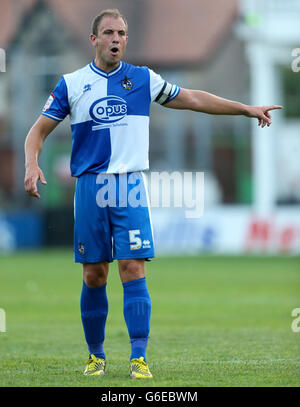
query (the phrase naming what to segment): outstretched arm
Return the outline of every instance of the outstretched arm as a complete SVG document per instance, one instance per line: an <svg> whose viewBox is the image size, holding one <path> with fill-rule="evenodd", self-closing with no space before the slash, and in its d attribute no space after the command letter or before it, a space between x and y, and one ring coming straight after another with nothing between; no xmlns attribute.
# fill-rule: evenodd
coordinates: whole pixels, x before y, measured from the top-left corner
<svg viewBox="0 0 300 407"><path fill-rule="evenodd" d="M40 198L37 187L38 180L40 180L43 184L47 183L45 179L44 175L38 164L38 158L42 150L44 142L46 138L54 129L59 123L59 122L50 118L41 115L32 127L29 132L26 138L25 143L25 178L24 183L25 189L28 194L37 198Z"/></svg>
<svg viewBox="0 0 300 407"><path fill-rule="evenodd" d="M177 97L164 105L166 107L176 109L185 109L209 114L220 115L243 115L249 117L253 117L258 119L258 125L262 127L266 125L270 126L272 119L271 115L268 111L276 109L282 109L282 106L277 105L267 106L251 106L225 99L204 91L187 89L181 88L180 92Z"/></svg>

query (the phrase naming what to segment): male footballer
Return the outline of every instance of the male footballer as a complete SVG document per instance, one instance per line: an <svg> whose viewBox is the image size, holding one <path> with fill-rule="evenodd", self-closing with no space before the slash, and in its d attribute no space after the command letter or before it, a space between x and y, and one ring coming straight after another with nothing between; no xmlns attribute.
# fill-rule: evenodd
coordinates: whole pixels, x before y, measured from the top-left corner
<svg viewBox="0 0 300 407"><path fill-rule="evenodd" d="M124 193L129 194L133 186L132 179L139 184L147 197L143 171L148 169L149 113L151 101L173 109L185 109L215 115L242 115L258 119L258 126L270 126L272 118L269 112L282 106L252 106L224 99L204 91L185 89L169 83L147 66L135 66L124 62L123 58L128 40L128 28L126 20L116 8L104 11L94 19L90 40L95 49L95 57L93 61L75 72L63 75L47 101L42 113L30 130L25 140L25 190L33 197L40 198L36 182L47 183L38 162L45 139L64 118L69 114L72 134L71 175L77 179L74 204L74 250L75 262L82 263L83 280L80 304L83 329L89 353L89 357L84 371L84 375L104 375L106 366L106 355L104 350L105 328L108 311L106 288L110 262L117 259L120 277L123 287L123 312L131 344L130 365L130 377L137 379L153 378L146 359L146 351L150 329L151 301L146 282L145 261L154 257L153 237L149 205L136 206L124 205ZM98 194L101 174L108 178L113 176L117 195L115 205L101 205Z"/></svg>

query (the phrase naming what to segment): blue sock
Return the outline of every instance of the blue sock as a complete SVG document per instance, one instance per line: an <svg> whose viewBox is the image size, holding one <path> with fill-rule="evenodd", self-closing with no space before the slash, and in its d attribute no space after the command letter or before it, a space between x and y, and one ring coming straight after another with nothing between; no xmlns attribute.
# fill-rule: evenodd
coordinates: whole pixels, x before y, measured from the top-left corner
<svg viewBox="0 0 300 407"><path fill-rule="evenodd" d="M81 312L81 316L86 342L87 342L90 355L93 354L97 357L104 358L105 360L105 354L103 349L103 345L105 337L105 327L108 311L108 301L106 293L106 285L99 287L88 287L83 280L83 283L80 302Z"/></svg>
<svg viewBox="0 0 300 407"><path fill-rule="evenodd" d="M137 358L143 356L146 362L146 351L150 329L151 303L150 297L146 283L146 277L123 283L124 303L123 310L125 321L127 326L131 344L131 354L130 359Z"/></svg>

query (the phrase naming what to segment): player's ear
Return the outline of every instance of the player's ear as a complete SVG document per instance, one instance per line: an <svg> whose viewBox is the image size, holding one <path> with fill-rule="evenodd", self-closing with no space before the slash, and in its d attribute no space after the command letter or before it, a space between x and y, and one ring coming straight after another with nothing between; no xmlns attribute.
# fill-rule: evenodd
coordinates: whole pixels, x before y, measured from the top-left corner
<svg viewBox="0 0 300 407"><path fill-rule="evenodd" d="M97 38L96 35L92 34L90 34L90 41L92 42L93 46L97 46L96 45Z"/></svg>

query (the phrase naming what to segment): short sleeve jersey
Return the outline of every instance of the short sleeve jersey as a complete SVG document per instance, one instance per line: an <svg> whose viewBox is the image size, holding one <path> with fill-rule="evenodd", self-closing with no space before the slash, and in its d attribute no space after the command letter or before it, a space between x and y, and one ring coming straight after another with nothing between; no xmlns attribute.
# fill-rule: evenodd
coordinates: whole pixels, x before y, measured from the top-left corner
<svg viewBox="0 0 300 407"><path fill-rule="evenodd" d="M69 114L72 134L71 171L72 176L77 177L86 172L95 173L121 173L145 170L149 168L149 121L150 105L153 100L163 105L175 98L180 93L180 88L167 82L159 75L147 67L142 67L120 62L117 68L108 73L98 68L93 61L83 68L62 77L46 102L42 114L60 122Z"/></svg>

